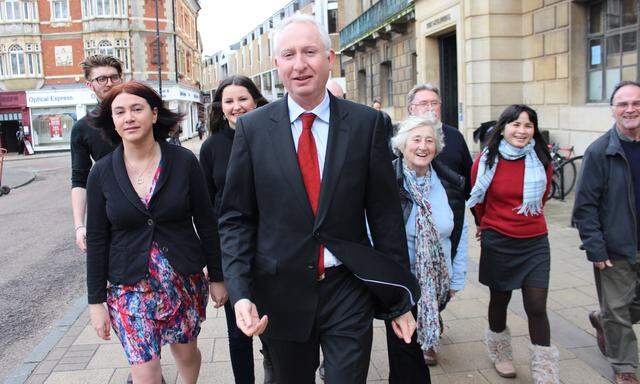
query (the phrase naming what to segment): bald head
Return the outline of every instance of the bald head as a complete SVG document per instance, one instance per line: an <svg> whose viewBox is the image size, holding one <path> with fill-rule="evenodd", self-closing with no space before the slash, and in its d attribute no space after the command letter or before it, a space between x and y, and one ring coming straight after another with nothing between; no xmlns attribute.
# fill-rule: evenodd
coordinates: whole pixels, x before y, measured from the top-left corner
<svg viewBox="0 0 640 384"><path fill-rule="evenodd" d="M326 87L329 92L333 95L338 98L344 98L344 91L339 83L332 79L329 79L327 82Z"/></svg>

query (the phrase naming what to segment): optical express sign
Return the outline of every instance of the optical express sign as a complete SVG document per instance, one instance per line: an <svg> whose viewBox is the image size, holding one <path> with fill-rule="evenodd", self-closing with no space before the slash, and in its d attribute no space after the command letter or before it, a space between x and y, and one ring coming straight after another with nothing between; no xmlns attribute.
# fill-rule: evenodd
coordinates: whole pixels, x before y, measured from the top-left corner
<svg viewBox="0 0 640 384"><path fill-rule="evenodd" d="M86 104L97 104L97 99L94 93L88 89L77 89L75 90L64 90L32 91L26 91L27 106L32 108L45 107L66 106Z"/></svg>

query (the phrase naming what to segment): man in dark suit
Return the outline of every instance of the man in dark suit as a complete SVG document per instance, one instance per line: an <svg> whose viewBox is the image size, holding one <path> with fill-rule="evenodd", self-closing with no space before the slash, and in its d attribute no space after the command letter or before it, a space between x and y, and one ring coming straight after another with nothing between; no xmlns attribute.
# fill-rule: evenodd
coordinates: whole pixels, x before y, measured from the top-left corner
<svg viewBox="0 0 640 384"><path fill-rule="evenodd" d="M327 32L311 16L295 15L281 23L275 37L274 52L279 75L288 93L284 98L244 115L238 120L221 207L220 230L224 275L239 327L247 335L262 335L271 354L278 384L314 383L320 348L324 351L326 382L352 384L366 382L371 348L373 317L392 319L397 336L409 343L416 327L410 309L418 299L419 289L409 270L405 235L397 188L387 149L385 126L381 114L372 109L329 95L325 87L335 56ZM369 224L374 247L370 244L365 221Z"/></svg>

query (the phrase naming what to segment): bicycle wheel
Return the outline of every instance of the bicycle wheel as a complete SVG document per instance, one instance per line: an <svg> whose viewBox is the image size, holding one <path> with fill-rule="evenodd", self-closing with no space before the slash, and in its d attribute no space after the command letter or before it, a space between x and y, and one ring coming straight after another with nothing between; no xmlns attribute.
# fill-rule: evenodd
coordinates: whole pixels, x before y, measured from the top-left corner
<svg viewBox="0 0 640 384"><path fill-rule="evenodd" d="M560 199L559 177L559 175L558 171L554 171L552 175L551 186L550 190L549 197L555 199Z"/></svg>
<svg viewBox="0 0 640 384"><path fill-rule="evenodd" d="M562 164L561 171L564 177L564 193L565 197L572 192L576 184L579 173L581 163L582 159L582 156L577 156L568 160Z"/></svg>

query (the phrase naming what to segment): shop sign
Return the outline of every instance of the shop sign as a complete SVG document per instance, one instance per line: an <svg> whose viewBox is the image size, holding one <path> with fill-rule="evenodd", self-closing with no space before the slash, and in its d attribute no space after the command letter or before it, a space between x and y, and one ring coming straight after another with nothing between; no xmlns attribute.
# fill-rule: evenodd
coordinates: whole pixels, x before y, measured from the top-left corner
<svg viewBox="0 0 640 384"><path fill-rule="evenodd" d="M425 20L420 24L421 30L423 36L428 36L447 28L451 26L456 24L459 19L459 6L456 6L445 11L435 15Z"/></svg>
<svg viewBox="0 0 640 384"><path fill-rule="evenodd" d="M162 97L164 101L176 100L197 102L198 104L200 101L200 90L192 90L180 87L173 86L171 87L163 87ZM158 89L154 87L157 90Z"/></svg>
<svg viewBox="0 0 640 384"><path fill-rule="evenodd" d="M97 99L95 93L88 89L59 90L37 91L27 91L27 106L32 107L42 107L65 106L88 104L97 104Z"/></svg>
<svg viewBox="0 0 640 384"><path fill-rule="evenodd" d="M13 108L18 108L26 106L25 93L23 92L0 92L0 108L4 109Z"/></svg>

